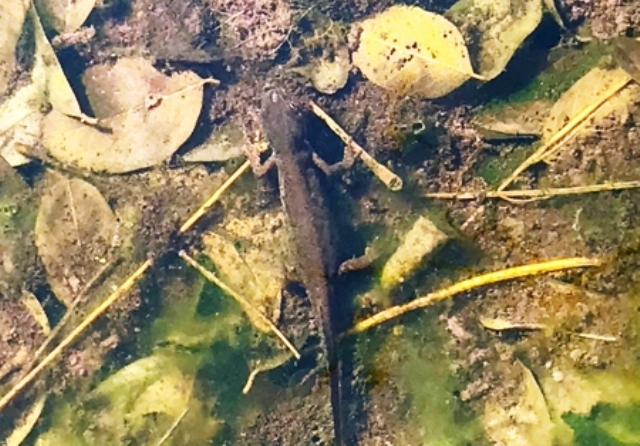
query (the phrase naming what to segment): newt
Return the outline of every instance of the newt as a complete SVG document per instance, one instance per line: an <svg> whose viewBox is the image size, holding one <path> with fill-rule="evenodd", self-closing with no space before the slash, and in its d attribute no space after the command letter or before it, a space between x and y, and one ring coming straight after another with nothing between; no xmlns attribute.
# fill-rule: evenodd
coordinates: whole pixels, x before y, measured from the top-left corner
<svg viewBox="0 0 640 446"><path fill-rule="evenodd" d="M344 426L342 376L342 369L337 348L331 279L337 275L339 268L329 223L327 209L321 184L323 180L320 168L314 163L312 150L308 150L304 135L303 119L296 107L279 90L272 90L265 93L262 98L261 118L264 132L273 153L258 169L258 174L265 173L273 164L277 168L280 198L290 225L297 264L297 270L312 306L314 317L321 329L321 341L329 366L331 389L331 399L335 444L340 445L346 444L342 430Z"/></svg>

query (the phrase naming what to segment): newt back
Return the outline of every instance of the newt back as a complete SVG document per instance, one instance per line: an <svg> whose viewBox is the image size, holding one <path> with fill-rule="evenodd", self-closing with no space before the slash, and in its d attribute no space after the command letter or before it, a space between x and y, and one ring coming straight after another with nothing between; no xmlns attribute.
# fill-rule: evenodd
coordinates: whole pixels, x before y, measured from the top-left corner
<svg viewBox="0 0 640 446"><path fill-rule="evenodd" d="M331 377L331 397L336 444L342 444L341 435L342 418L341 414L342 398L340 365L334 333L334 320L331 309L332 293L329 279L337 274L338 269L323 191L321 186L322 174L313 162L311 152L305 148L303 121L291 102L284 98L282 92L270 91L262 97L262 125L272 150L278 172L278 178L281 200L288 218L292 234L297 263L297 269L312 305L315 318L321 326L322 340L326 351Z"/></svg>

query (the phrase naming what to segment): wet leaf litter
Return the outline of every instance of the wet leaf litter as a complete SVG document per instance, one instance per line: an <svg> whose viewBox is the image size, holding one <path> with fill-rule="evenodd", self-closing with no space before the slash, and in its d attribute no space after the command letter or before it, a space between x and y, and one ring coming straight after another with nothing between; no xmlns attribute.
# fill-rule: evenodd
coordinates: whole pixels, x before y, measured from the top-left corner
<svg viewBox="0 0 640 446"><path fill-rule="evenodd" d="M12 4L2 48L0 122L2 164L0 289L6 320L25 321L43 312L53 320L53 334L31 323L3 325L3 334L17 332L17 338L0 337L1 342L14 342L1 377L0 410L12 410L24 401L36 401L2 432L19 444L37 422L38 444L58 444L92 427L91 442L119 445L131 438L151 443L200 444L211 441L256 444L332 443L327 395L313 392L313 369L299 369L295 357L313 357L318 330L293 265L289 229L269 180L250 181L241 154L267 150L256 93L277 84L302 100L306 123L316 130L308 141L315 161L350 153L356 161L348 170L328 170L331 186L346 200L343 224L359 235L340 240L341 256L366 270L344 274L344 301L356 308L341 341L353 343L355 400L349 408L360 444L488 441L515 444L581 444L588 431L626 442L634 435L622 418L636 400L630 383L615 370L637 368L627 346L633 344L634 249L636 84L638 44L632 37L621 37L605 50L582 42L584 54L557 43L533 84L542 86L523 101L504 94L486 97L487 88L498 84L514 95L525 93L499 76L513 59L536 44L527 41L549 11L563 36L584 35L567 17L582 13L599 33L610 10L590 15L574 6L537 1L458 2L453 5L408 6L319 3L248 7L243 2L189 1L189 15L175 5L135 0L130 15L116 17L111 5L87 1L68 4L45 0ZM44 382L68 398L40 420ZM132 344L139 346L126 363L110 363L109 353ZM560 404L570 383L579 383L586 399ZM629 399L616 398L601 390L612 382L627 386ZM471 202L442 201L442 216L420 202L420 196ZM475 113L491 117L492 127L475 134ZM448 352L430 364L429 383L418 377L435 350ZM582 73L557 74L569 55ZM477 417L461 421L450 408L473 411ZM628 9L620 8L620 20L635 29ZM473 251L464 237L484 254L463 266ZM108 363L115 367L108 377L95 373ZM594 406L613 417L589 417ZM527 114L531 127L519 126L519 113ZM578 55L597 62L584 70ZM505 124L501 106L517 118ZM225 73L234 73L235 80L215 81ZM357 260L372 245L376 255ZM175 32L175 18L188 17ZM32 49L19 36L31 35ZM423 130L411 133L417 119ZM540 277L551 272L559 282Z"/></svg>

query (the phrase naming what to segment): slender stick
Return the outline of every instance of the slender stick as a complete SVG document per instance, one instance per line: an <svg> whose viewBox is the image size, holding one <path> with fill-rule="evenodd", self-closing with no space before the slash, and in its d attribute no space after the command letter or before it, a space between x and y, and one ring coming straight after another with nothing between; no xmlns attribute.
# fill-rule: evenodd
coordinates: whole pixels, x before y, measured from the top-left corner
<svg viewBox="0 0 640 446"><path fill-rule="evenodd" d="M584 186L556 188L525 190L488 191L466 192L445 192L427 193L423 195L428 198L441 199L468 200L473 200L479 197L492 198L499 198L511 201L517 201L519 198L523 202L548 199L557 196L575 195L589 193L639 188L640 181L615 182Z"/></svg>
<svg viewBox="0 0 640 446"><path fill-rule="evenodd" d="M362 332L409 312L432 305L457 294L494 283L535 275L568 269L602 265L599 259L579 257L577 258L565 258L509 268L484 274L464 280L446 288L433 292L402 305L391 307L357 323L346 334L353 334Z"/></svg>
<svg viewBox="0 0 640 446"><path fill-rule="evenodd" d="M385 166L381 164L352 139L353 138L343 129L318 105L314 102L310 101L311 110L321 119L325 122L330 129L347 145L347 150L353 150L355 156L360 158L363 162L382 183L393 191L398 191L402 189L403 185L402 179Z"/></svg>
<svg viewBox="0 0 640 446"><path fill-rule="evenodd" d="M596 101L588 106L575 116L563 127L546 143L514 170L510 176L501 183L497 190L501 191L508 187L522 172L532 165L537 163L547 158L556 152L582 129L589 123L588 118L604 104L609 99L625 87L633 80L628 76L615 84Z"/></svg>
<svg viewBox="0 0 640 446"><path fill-rule="evenodd" d="M67 336L28 373L23 377L11 388L9 392L0 398L0 412L43 371L50 365L97 319L122 297L126 295L153 265L152 259L147 259L109 296L71 331ZM223 183L205 202L202 206L191 215L179 229L179 233L182 234L189 230L220 198L225 191L249 168L250 163L246 162Z"/></svg>

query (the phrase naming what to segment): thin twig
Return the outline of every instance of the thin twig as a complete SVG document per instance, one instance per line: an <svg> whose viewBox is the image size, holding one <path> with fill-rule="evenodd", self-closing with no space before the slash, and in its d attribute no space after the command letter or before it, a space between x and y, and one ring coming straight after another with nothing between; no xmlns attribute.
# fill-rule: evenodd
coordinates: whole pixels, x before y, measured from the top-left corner
<svg viewBox="0 0 640 446"><path fill-rule="evenodd" d="M112 305L127 293L152 266L152 261L148 260L143 263L106 299L95 309L75 328L39 363L6 394L0 400L0 411L2 411L10 402L63 352L67 348L99 317Z"/></svg>
<svg viewBox="0 0 640 446"><path fill-rule="evenodd" d="M580 267L599 266L602 262L598 259L580 257L559 259L527 265L509 268L484 274L464 280L446 288L433 292L402 305L391 307L357 323L346 334L360 333L411 311L424 308L463 292L467 292L480 287L504 281L535 275Z"/></svg>
<svg viewBox="0 0 640 446"><path fill-rule="evenodd" d="M178 417L156 444L156 446L161 446L171 435L175 430L180 423L184 418L188 412L189 408L187 406L181 413Z"/></svg>
<svg viewBox="0 0 640 446"><path fill-rule="evenodd" d="M190 230L197 222L201 218L206 214L235 181L243 175L246 171L250 169L250 165L249 161L245 161L212 195L182 224L179 230L179 234L183 234Z"/></svg>
<svg viewBox="0 0 640 446"><path fill-rule="evenodd" d="M327 125L347 146L346 150L353 150L356 157L360 158L363 162L382 183L393 191L398 191L402 189L403 185L402 179L385 166L381 164L367 152L343 129L318 105L314 102L310 100L310 106L315 115L324 121Z"/></svg>
<svg viewBox="0 0 640 446"><path fill-rule="evenodd" d="M27 374L16 383L0 400L0 412L43 371L50 365L97 319L103 314L116 302L128 293L153 265L152 259L147 259L127 278L123 281L121 285L84 319L48 354ZM220 186L199 209L194 212L180 228L179 233L183 234L191 228L219 199L223 192L227 190L248 168L248 163L245 163Z"/></svg>
<svg viewBox="0 0 640 446"><path fill-rule="evenodd" d="M208 280L213 283L238 302L244 310L251 313L258 318L269 327L269 328L283 343L292 353L297 359L300 359L300 354L285 336L273 323L270 319L257 309L243 297L227 285L216 276L205 268L185 252L180 250L179 255L184 261L203 275Z"/></svg>
<svg viewBox="0 0 640 446"><path fill-rule="evenodd" d="M596 101L591 104L574 117L563 127L545 144L516 168L508 178L503 181L497 189L498 191L502 191L506 188L525 170L532 165L549 158L549 157L555 153L589 123L588 118L594 114L600 107L614 95L624 88L633 80L628 75L627 78L622 80L615 84Z"/></svg>
<svg viewBox="0 0 640 446"><path fill-rule="evenodd" d="M426 193L424 196L428 198L439 199L468 200L474 200L480 197L489 198L498 198L507 200L513 202L524 203L533 201L544 200L559 196L576 195L580 194L631 189L640 187L640 181L627 181L625 182L616 182L585 186L526 190L487 191L467 192L446 192Z"/></svg>

